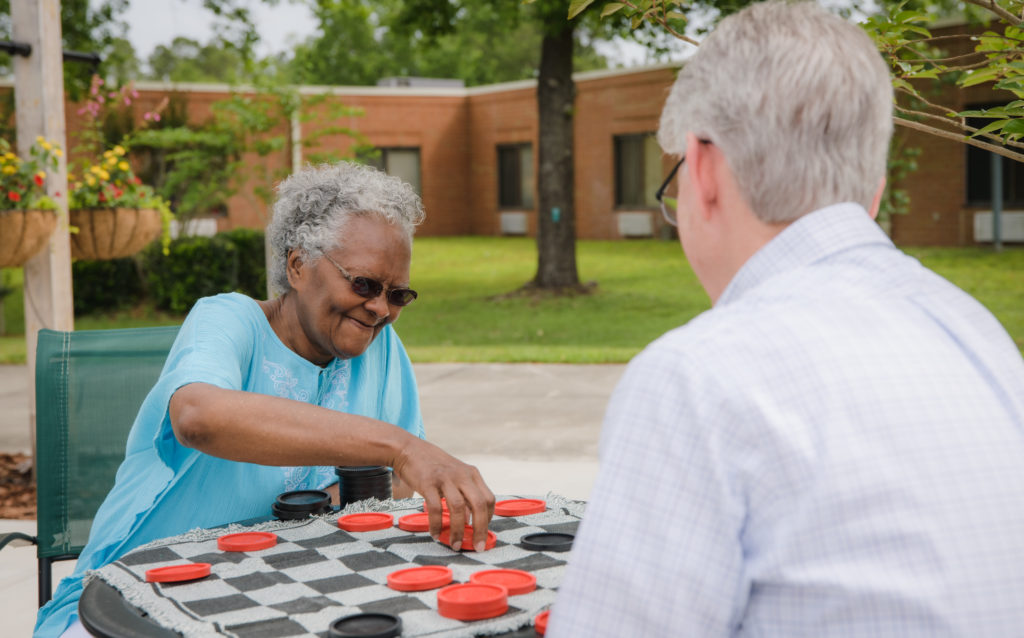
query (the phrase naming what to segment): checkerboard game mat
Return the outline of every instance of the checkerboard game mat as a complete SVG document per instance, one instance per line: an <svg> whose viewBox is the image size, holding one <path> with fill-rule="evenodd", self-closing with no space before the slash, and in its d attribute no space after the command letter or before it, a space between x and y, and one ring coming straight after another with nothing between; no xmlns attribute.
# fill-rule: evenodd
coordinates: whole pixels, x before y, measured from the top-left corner
<svg viewBox="0 0 1024 638"><path fill-rule="evenodd" d="M569 554L524 549L519 543L524 535L540 532L575 532L583 513L584 503L548 493L546 512L518 517L493 517L489 528L498 537L494 548L483 552L456 552L432 539L427 532L413 533L398 529L397 520L405 514L421 511L422 499L394 501L366 501L349 505L344 511L300 521L273 521L245 528L236 525L214 530L197 530L142 546L103 568L89 572L85 579L100 578L119 590L126 600L162 625L188 636L224 635L241 637L300 636L327 636L332 621L356 613L383 612L401 616L404 637L457 638L498 634L529 625L538 612L551 606ZM466 582L475 571L498 568L527 570L537 576L537 590L524 595L509 596L509 610L497 618L465 622L442 617L437 611L437 590L402 592L387 588L386 575L398 570L425 565L444 565L453 570L453 583ZM218 549L217 538L230 532L271 530L279 537L276 547L250 552L225 552ZM148 569L191 562L211 563L211 575L199 580L176 583L146 583L145 574ZM392 528L370 532L345 532L336 526L338 516L358 511L390 511L396 520ZM525 496L500 496L498 500Z"/></svg>

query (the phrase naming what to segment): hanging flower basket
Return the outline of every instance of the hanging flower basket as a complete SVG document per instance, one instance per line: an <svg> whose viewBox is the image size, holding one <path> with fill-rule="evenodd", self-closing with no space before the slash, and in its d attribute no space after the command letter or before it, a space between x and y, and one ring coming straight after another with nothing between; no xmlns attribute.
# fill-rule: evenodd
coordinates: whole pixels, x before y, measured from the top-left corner
<svg viewBox="0 0 1024 638"><path fill-rule="evenodd" d="M56 212L49 210L0 210L0 267L15 267L23 265L27 260L37 254L47 243L57 224Z"/></svg>
<svg viewBox="0 0 1024 638"><path fill-rule="evenodd" d="M160 211L150 208L116 208L76 209L69 211L69 223L78 230L71 234L71 256L77 259L106 260L134 255L156 238L162 234L163 223Z"/></svg>

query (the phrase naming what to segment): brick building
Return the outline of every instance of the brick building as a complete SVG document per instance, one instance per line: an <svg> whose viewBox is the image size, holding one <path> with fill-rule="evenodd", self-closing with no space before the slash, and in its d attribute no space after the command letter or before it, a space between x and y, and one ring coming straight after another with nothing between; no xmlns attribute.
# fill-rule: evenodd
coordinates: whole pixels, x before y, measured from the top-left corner
<svg viewBox="0 0 1024 638"><path fill-rule="evenodd" d="M292 145L265 158L247 157L247 164L264 166L263 175L280 174L304 162L300 141L312 137L317 126L344 126L357 130L381 152L373 162L417 186L428 214L420 235L534 235L536 226L536 150L538 130L534 80L470 88L443 86L303 87L300 94L326 96L309 121L294 121L286 133ZM660 217L653 195L671 164L653 139L663 104L677 67L661 66L638 69L591 72L576 74L575 149L576 228L580 239L607 239L672 235ZM990 207L989 153L899 127L896 132L922 151L918 170L903 183L911 198L911 213L893 219L891 231L896 242L911 245L967 245L975 242L975 217ZM200 122L209 117L211 105L232 95L227 86L138 83L139 96L133 107L138 115L170 95L186 105L189 122ZM205 221L208 230L264 226L267 208L250 184L226 202L224 214ZM1024 165L1005 160L1003 235L1005 241L1024 241L1024 211L1024 180ZM993 103L993 93L982 86L959 92L957 107L976 107ZM320 148L351 153L352 138L338 135L322 138ZM362 109L362 114L328 119L329 102ZM67 105L69 138L79 129L77 106ZM988 225L979 223L979 239L987 239Z"/></svg>

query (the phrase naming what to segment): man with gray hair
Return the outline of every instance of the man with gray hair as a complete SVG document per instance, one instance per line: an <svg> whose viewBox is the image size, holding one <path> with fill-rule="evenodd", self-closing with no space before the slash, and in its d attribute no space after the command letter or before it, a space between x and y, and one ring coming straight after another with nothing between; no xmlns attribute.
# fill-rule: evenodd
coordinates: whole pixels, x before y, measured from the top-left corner
<svg viewBox="0 0 1024 638"><path fill-rule="evenodd" d="M887 68L865 32L813 4L758 3L723 21L681 71L663 111L659 140L666 151L681 158L658 195L667 219L678 225L682 248L714 307L657 340L630 364L609 405L602 434L600 471L550 621L548 636L1020 636L1024 625L1024 360L997 320L976 301L895 248L874 221L883 189L892 113L892 92Z"/></svg>

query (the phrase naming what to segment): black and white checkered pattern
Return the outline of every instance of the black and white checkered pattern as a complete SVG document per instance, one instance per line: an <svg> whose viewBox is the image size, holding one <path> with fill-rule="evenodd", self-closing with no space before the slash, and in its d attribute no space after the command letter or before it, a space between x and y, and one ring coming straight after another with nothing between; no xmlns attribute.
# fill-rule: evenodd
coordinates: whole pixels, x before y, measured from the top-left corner
<svg viewBox="0 0 1024 638"><path fill-rule="evenodd" d="M455 552L431 538L427 532L413 533L398 529L397 520L405 514L421 511L418 500L383 504L379 509L393 512L396 526L373 532L346 532L336 527L337 514L302 521L274 522L245 529L273 531L279 537L276 547L252 552L225 552L217 549L217 537L240 529L197 531L136 549L110 565L90 573L118 588L128 601L168 627L188 635L271 636L325 636L332 621L348 615L367 612L386 612L402 617L404 637L426 636L450 638L498 633L525 626L553 602L568 554L523 549L518 543L524 535L540 532L576 532L584 504L549 494L545 513L518 517L494 517L489 528L498 538L494 548L483 552ZM509 597L509 611L494 619L464 622L442 617L437 613L437 590L402 592L387 588L386 577L393 571L424 565L444 565L453 570L453 583L468 582L473 572L497 568L528 570L538 578L535 592ZM211 562L211 575L199 580L180 583L145 583L146 570L186 562Z"/></svg>

